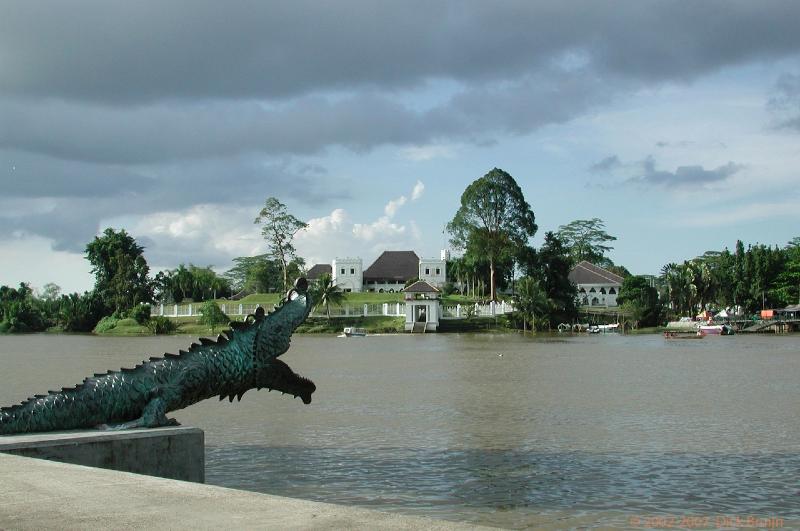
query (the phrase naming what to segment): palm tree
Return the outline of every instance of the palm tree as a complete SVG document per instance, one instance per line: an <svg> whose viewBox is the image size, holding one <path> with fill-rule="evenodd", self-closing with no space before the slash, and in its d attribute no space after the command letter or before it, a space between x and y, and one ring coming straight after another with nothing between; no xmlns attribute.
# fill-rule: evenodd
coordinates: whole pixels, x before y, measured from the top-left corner
<svg viewBox="0 0 800 531"><path fill-rule="evenodd" d="M526 324L529 317L532 323L532 330L535 330L535 322L536 316L546 313L550 306L550 302L545 292L537 281L527 276L520 279L517 286L517 307L523 318L523 331L526 331Z"/></svg>
<svg viewBox="0 0 800 531"><path fill-rule="evenodd" d="M175 270L173 278L174 278L175 284L181 292L183 301L187 296L187 291L192 289L193 281L193 276L190 269L188 269L181 263L178 268ZM192 267L190 263L190 268Z"/></svg>
<svg viewBox="0 0 800 531"><path fill-rule="evenodd" d="M337 286L334 282L330 273L324 273L319 278L314 289L312 296L316 301L315 308L324 305L326 309L327 318L330 319L330 304L339 305L345 299L345 294L338 285Z"/></svg>

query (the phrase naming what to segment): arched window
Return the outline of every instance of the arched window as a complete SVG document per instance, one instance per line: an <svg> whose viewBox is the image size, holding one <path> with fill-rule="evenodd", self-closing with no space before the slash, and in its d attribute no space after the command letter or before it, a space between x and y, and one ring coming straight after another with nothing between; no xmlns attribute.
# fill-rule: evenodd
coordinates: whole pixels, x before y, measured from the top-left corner
<svg viewBox="0 0 800 531"><path fill-rule="evenodd" d="M616 294L615 288L611 287L608 293L611 294Z"/></svg>
<svg viewBox="0 0 800 531"><path fill-rule="evenodd" d="M601 287L599 291L600 291L600 293L605 295L606 293L605 288L603 287Z"/></svg>
<svg viewBox="0 0 800 531"><path fill-rule="evenodd" d="M593 287L588 291L591 293L595 293L596 291L594 287Z"/></svg>
<svg viewBox="0 0 800 531"><path fill-rule="evenodd" d="M584 287L581 287L579 291L579 293L584 293L585 295L586 291Z"/></svg>
<svg viewBox="0 0 800 531"><path fill-rule="evenodd" d="M599 299L597 297L593 297L591 303L592 306L599 305Z"/></svg>

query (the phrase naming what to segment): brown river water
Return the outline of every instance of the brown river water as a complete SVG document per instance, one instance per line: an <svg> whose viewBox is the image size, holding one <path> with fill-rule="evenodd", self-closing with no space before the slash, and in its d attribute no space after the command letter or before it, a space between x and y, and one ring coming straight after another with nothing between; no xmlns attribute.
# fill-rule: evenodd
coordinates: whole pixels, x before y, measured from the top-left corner
<svg viewBox="0 0 800 531"><path fill-rule="evenodd" d="M534 338L515 335L475 335L428 334L338 338L330 336L295 336L290 351L280 359L318 385L311 404L276 393L250 391L239 404L209 400L174 414L180 422L205 429L207 483L267 493L508 528L545 527L558 528L631 527L738 528L754 522L765 528L800 526L800 336L754 336L710 337L700 341L667 341L659 336L583 335ZM9 405L36 393L80 382L85 376L186 347L192 337L111 338L74 335L0 336L0 404Z"/></svg>

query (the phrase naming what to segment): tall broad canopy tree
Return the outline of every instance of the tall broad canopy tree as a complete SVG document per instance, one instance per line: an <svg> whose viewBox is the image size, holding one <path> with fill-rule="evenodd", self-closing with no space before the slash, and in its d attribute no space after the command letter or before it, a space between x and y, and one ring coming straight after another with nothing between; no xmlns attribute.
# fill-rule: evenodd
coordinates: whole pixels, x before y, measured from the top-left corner
<svg viewBox="0 0 800 531"><path fill-rule="evenodd" d="M117 312L127 310L140 303L153 301L152 285L148 277L149 267L143 255L144 248L136 243L136 240L123 229L118 232L108 227L101 236L97 236L86 247L86 258L92 265L92 272L95 276L95 291L108 310Z"/></svg>
<svg viewBox="0 0 800 531"><path fill-rule="evenodd" d="M458 249L465 249L468 254L485 257L489 264L489 274L491 299L496 301L496 283L495 272L497 264L515 256L518 249L528 244L528 240L536 233L537 228L533 211L525 199L522 191L512 176L500 169L495 168L484 176L476 180L467 187L461 197L461 205L454 217L447 225L447 230L451 236L451 244Z"/></svg>
<svg viewBox="0 0 800 531"><path fill-rule="evenodd" d="M254 220L254 224L262 224L262 235L268 244L268 255L276 259L280 264L283 275L283 290L287 289L289 285L288 276L289 263L296 257L296 250L292 242L295 235L308 225L288 212L286 206L274 197L270 197L265 200L265 205Z"/></svg>
<svg viewBox="0 0 800 531"><path fill-rule="evenodd" d="M617 238L608 234L605 230L605 223L599 218L593 218L588 220L575 220L565 225L560 226L556 233L558 237L569 251L574 263L585 260L593 264L605 267L613 264L604 254L613 249L608 243L616 240Z"/></svg>

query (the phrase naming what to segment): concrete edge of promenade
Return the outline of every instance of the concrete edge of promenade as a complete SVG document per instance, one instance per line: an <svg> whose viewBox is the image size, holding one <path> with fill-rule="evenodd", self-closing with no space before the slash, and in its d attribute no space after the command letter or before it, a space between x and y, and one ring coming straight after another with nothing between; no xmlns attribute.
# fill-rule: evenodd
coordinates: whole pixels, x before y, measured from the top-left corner
<svg viewBox="0 0 800 531"><path fill-rule="evenodd" d="M473 525L282 497L121 471L0 453L0 530L33 529L358 529L446 530L481 529ZM91 449L95 443L107 444L109 439L128 437L132 434L91 434L65 433L58 436L61 453L70 440ZM30 444L38 438L34 434L16 438L7 436L0 438L9 452L16 445ZM40 447L46 451L54 442L41 435ZM147 437L147 431L137 431L133 439Z"/></svg>
<svg viewBox="0 0 800 531"><path fill-rule="evenodd" d="M205 458L204 431L193 427L166 427L142 430L82 430L20 434L0 436L0 452L21 456L134 473L202 483L205 478Z"/></svg>

